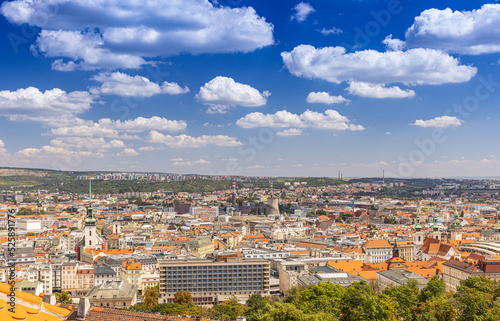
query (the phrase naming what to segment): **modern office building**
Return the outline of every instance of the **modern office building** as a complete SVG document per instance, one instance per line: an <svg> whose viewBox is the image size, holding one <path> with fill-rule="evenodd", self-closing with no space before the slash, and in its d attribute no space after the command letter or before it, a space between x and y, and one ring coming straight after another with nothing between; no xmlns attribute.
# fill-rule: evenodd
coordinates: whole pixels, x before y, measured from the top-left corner
<svg viewBox="0 0 500 321"><path fill-rule="evenodd" d="M159 303L170 303L174 301L174 296L179 290L189 291L192 295L194 304L203 305L213 305L228 299L234 295L240 300L246 300L253 294L259 293L263 295L269 295L270 285L269 281L270 269L268 260L255 259L243 260L240 258L232 258L225 262L210 260L167 260L160 262L160 290Z"/></svg>

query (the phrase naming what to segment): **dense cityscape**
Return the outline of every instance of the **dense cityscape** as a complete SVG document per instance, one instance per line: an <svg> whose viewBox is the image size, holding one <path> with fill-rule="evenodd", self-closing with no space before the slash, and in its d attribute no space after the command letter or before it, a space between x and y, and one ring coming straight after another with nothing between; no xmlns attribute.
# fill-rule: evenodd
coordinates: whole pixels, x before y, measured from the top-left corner
<svg viewBox="0 0 500 321"><path fill-rule="evenodd" d="M450 179L392 179L388 178L332 179L333 185L320 185L321 179L254 178L243 177L227 182L229 187L211 191L175 192L163 189L152 192L94 193L109 175L86 173L84 183L89 193L48 192L27 187L2 191L0 236L4 247L0 281L9 283L10 267L14 262L16 289L60 308L54 311L64 318L76 311L98 319L117 309L130 311L128 315L141 320L151 320L159 313L211 319L240 320L368 320L415 319L430 314L441 320L450 317L469 320L470 315L494 315L500 277L500 189L496 180ZM15 208L15 255L8 253L8 213ZM463 307L471 297L484 300L485 310L465 311ZM54 176L54 171L38 172L38 177ZM30 170L16 170L16 175L26 174ZM72 179L82 181L81 176L75 173ZM349 295L359 301L348 303ZM486 285L491 297L477 291L486 291ZM280 319L277 314L290 315Z"/></svg>
<svg viewBox="0 0 500 321"><path fill-rule="evenodd" d="M500 2L489 0L119 0L1 0L0 9L0 321L500 321Z"/></svg>

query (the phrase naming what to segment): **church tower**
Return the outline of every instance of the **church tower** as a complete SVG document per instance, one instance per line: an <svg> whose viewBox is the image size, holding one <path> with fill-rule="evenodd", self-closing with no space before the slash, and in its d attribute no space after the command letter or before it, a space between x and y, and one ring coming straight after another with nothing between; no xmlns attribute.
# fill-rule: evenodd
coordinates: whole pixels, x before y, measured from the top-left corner
<svg viewBox="0 0 500 321"><path fill-rule="evenodd" d="M431 237L434 239L442 241L441 240L441 235L439 231L439 227L437 223L437 214L434 214L433 220L432 231Z"/></svg>
<svg viewBox="0 0 500 321"><path fill-rule="evenodd" d="M462 232L462 227L461 223L459 219L457 208L455 206L454 217L450 227L451 235L451 240L462 240L462 236L463 230Z"/></svg>
<svg viewBox="0 0 500 321"><path fill-rule="evenodd" d="M98 247L97 240L96 224L96 220L93 214L92 202L91 181L90 182L89 190L90 196L90 203L87 209L85 223L84 237L85 243L85 248L94 248Z"/></svg>
<svg viewBox="0 0 500 321"><path fill-rule="evenodd" d="M424 236L422 231L422 227L420 223L420 216L421 210L419 200L417 202L417 211L415 229L413 235L414 253L417 254L420 249L423 245L424 240Z"/></svg>

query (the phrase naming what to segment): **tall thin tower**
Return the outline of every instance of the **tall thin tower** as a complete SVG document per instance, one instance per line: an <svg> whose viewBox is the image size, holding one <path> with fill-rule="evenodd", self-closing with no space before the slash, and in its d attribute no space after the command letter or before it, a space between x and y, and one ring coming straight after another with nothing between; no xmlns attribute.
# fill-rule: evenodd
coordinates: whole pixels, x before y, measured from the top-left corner
<svg viewBox="0 0 500 321"><path fill-rule="evenodd" d="M234 179L232 182L232 205L236 205L236 185Z"/></svg>

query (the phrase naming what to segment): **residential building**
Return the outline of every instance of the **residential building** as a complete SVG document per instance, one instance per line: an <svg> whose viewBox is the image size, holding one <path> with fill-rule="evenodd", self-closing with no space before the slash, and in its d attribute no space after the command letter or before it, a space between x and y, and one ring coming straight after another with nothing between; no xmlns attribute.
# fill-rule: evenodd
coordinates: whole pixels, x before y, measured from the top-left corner
<svg viewBox="0 0 500 321"><path fill-rule="evenodd" d="M106 265L104 264L97 264L95 265L94 266L94 285L97 286L108 281L116 281L117 275L117 273L112 269Z"/></svg>
<svg viewBox="0 0 500 321"><path fill-rule="evenodd" d="M460 282L470 277L476 277L483 276L494 281L500 281L500 259L487 259L481 260L476 264L463 262L453 258L443 263L443 280L446 284L446 289L449 291L456 291L458 286L460 285Z"/></svg>
<svg viewBox="0 0 500 321"><path fill-rule="evenodd" d="M92 288L84 297L84 298L89 300L91 306L102 307L109 307L127 309L131 306L136 304L137 300L137 287L128 283L121 281L107 281Z"/></svg>
<svg viewBox="0 0 500 321"><path fill-rule="evenodd" d="M378 240L370 240L366 242L362 245L362 248L366 254L365 263L376 263L385 262L392 257L392 253L393 247L388 241L384 239Z"/></svg>

